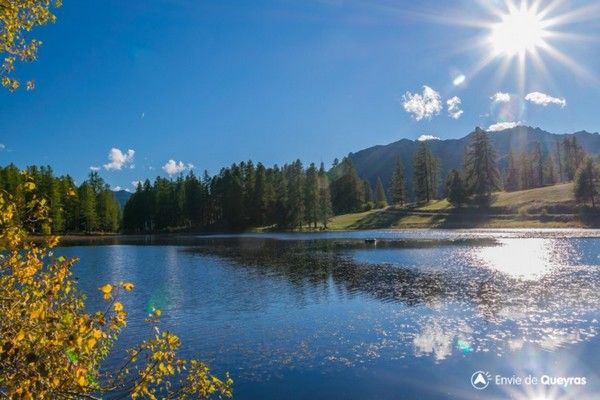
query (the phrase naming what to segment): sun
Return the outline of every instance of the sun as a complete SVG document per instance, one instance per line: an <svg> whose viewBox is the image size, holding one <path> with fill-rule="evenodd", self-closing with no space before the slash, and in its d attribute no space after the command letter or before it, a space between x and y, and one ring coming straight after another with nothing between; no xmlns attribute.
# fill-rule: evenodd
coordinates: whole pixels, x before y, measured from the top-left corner
<svg viewBox="0 0 600 400"><path fill-rule="evenodd" d="M537 49L545 45L545 37L549 36L546 30L547 24L543 19L542 15L537 13L534 8L528 8L526 3L522 3L520 8L510 7L508 12L500 16L500 22L491 25L489 39L490 44L495 56L503 56L512 57L518 55L522 56L529 52L533 52Z"/></svg>

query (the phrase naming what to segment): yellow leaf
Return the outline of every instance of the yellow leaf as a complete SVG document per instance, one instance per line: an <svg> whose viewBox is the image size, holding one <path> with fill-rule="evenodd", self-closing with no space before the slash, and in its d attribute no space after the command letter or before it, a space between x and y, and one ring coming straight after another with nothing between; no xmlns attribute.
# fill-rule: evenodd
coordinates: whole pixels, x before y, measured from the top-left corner
<svg viewBox="0 0 600 400"><path fill-rule="evenodd" d="M97 342L95 338L89 338L87 342L87 346L90 348L96 347L95 346Z"/></svg>
<svg viewBox="0 0 600 400"><path fill-rule="evenodd" d="M122 303L118 302L116 302L113 307L114 307L115 312L119 312L123 311L123 307Z"/></svg>
<svg viewBox="0 0 600 400"><path fill-rule="evenodd" d="M105 284L105 285L99 288L99 290L105 294L109 294L111 293L113 288L112 285L108 284Z"/></svg>
<svg viewBox="0 0 600 400"><path fill-rule="evenodd" d="M129 282L127 282L122 284L123 289L127 290L125 291L130 291L134 288L134 284Z"/></svg>

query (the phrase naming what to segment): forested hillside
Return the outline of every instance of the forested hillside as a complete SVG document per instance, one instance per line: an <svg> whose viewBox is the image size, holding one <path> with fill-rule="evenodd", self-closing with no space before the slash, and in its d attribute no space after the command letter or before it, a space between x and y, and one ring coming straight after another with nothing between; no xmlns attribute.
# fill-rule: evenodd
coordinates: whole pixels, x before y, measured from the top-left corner
<svg viewBox="0 0 600 400"><path fill-rule="evenodd" d="M498 132L490 132L490 137L498 157L498 165L501 173L505 174L508 167L510 153L517 161L538 162L533 158L542 158L545 164L551 163L555 177L555 181L559 181L560 161L566 156L562 153L557 152L557 146L563 143L566 139L575 140L582 150L591 155L600 155L600 134L582 131L571 134L553 134L538 128L519 126L514 128ZM401 161L406 178L406 184L409 191L409 196L413 199L413 160L420 142L407 139L403 139L390 144L371 147L348 155L355 167L359 176L368 180L373 187L380 178L388 194L390 192L393 170L398 157ZM460 169L463 165L465 150L474 133L459 139L437 140L429 140L428 145L433 155L440 160L440 176L439 183L444 182L449 172L453 169ZM437 187L440 195L443 187ZM563 180L573 178L563 176Z"/></svg>

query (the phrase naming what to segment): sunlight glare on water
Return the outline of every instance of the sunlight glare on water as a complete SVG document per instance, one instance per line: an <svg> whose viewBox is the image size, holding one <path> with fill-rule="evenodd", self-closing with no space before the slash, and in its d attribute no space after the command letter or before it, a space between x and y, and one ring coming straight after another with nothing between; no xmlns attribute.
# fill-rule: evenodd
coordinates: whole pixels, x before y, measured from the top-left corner
<svg viewBox="0 0 600 400"><path fill-rule="evenodd" d="M479 247L472 250L474 259L480 261L479 265L508 275L511 277L526 280L533 280L550 273L564 264L567 259L567 254L560 252L560 245L556 240L540 238L533 238L531 239L498 239L498 246L484 247Z"/></svg>

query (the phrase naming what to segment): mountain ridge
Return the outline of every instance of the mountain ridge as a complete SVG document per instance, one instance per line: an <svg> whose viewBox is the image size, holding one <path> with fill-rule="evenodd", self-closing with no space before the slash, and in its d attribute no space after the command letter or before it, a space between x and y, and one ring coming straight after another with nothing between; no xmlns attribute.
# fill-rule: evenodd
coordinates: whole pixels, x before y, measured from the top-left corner
<svg viewBox="0 0 600 400"><path fill-rule="evenodd" d="M567 137L575 137L586 152L593 155L600 155L600 133L582 130L572 133L557 134L546 131L538 127L520 125L515 127L495 132L489 132L498 156L499 168L503 171L506 164L505 159L510 150L518 154L524 151L530 151L533 145L538 142L542 145L543 151L547 154L554 154L557 143ZM386 145L379 144L348 154L348 158L352 161L360 177L367 180L374 188L378 177L382 180L387 193L390 187L392 174L397 157L399 156L404 170L405 179L408 191L412 192L412 180L413 176L412 163L415 152L420 141L403 138ZM440 189L450 169L461 169L465 150L474 130L462 138L440 139L432 139L427 141L433 154L441 160L440 177Z"/></svg>

